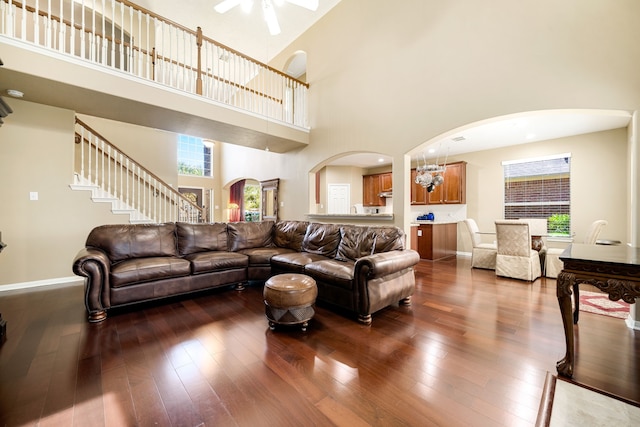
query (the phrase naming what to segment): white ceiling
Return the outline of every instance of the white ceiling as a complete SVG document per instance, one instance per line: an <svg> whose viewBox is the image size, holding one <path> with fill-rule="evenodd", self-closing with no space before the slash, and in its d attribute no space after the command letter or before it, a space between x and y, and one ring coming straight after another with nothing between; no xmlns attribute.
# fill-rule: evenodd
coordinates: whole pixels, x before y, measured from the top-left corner
<svg viewBox="0 0 640 427"><path fill-rule="evenodd" d="M277 16L281 29L281 33L275 36L270 36L263 14L260 0L254 0L254 4L249 14L244 13L241 7L236 7L223 14L217 13L213 8L223 0L192 0L179 2L179 7L175 0L134 0L135 3L162 16L170 17L171 20L184 26L195 30L198 26L202 28L204 35L248 56L266 63L272 59L337 4L341 0L319 0L318 8L315 12L285 1L281 6L275 6Z"/></svg>
<svg viewBox="0 0 640 427"><path fill-rule="evenodd" d="M451 131L418 145L410 154L413 160L422 160L424 156L429 161L439 157L442 162L445 157L515 145L542 141L627 127L632 115L626 111L596 110L549 110L544 111L515 114L468 125ZM332 161L331 165L350 165L367 168L393 163L390 157L372 153L362 153L349 155ZM379 158L385 158L385 162L379 163Z"/></svg>

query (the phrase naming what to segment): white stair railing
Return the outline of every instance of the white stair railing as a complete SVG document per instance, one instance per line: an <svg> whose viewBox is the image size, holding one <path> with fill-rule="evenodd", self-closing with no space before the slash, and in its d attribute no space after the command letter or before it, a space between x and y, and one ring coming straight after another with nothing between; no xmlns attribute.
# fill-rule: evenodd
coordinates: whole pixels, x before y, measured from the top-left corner
<svg viewBox="0 0 640 427"><path fill-rule="evenodd" d="M28 42L63 54L72 56L190 93L200 95L224 104L299 127L308 128L308 85L277 70L204 36L200 27L193 31L125 0L0 0L0 35Z"/></svg>
<svg viewBox="0 0 640 427"><path fill-rule="evenodd" d="M76 184L85 183L100 191L100 199L113 202L117 206L114 210L120 212L135 210L139 213L137 220L151 222L206 222L202 209L124 153L76 117L76 135L75 168Z"/></svg>

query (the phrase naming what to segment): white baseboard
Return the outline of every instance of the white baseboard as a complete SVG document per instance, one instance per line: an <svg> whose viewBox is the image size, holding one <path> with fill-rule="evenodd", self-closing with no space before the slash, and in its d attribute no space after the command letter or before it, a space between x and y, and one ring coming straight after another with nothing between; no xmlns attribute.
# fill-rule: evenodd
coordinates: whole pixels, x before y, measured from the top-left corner
<svg viewBox="0 0 640 427"><path fill-rule="evenodd" d="M0 285L0 292L16 290L21 290L38 287L51 286L69 286L82 284L84 283L84 279L77 276L73 276L71 277L66 277L27 282L3 285Z"/></svg>
<svg viewBox="0 0 640 427"><path fill-rule="evenodd" d="M460 257L464 257L471 258L472 254L469 252L465 252L457 251L456 254L456 256Z"/></svg>
<svg viewBox="0 0 640 427"><path fill-rule="evenodd" d="M625 320L625 322L628 327L629 328L637 330L640 330L640 321L633 319L630 314Z"/></svg>

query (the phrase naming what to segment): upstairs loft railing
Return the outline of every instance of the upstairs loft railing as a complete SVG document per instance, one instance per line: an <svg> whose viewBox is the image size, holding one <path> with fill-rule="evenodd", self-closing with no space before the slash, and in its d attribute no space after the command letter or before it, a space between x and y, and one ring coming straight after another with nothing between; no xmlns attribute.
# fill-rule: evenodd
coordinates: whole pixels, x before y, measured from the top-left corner
<svg viewBox="0 0 640 427"><path fill-rule="evenodd" d="M0 0L0 34L127 73L145 79L154 81L182 91L203 96L221 103L299 127L308 128L307 107L308 85L281 72L204 36L200 28L193 31L125 0Z"/></svg>
<svg viewBox="0 0 640 427"><path fill-rule="evenodd" d="M136 162L107 140L76 117L75 133L76 143L74 168L76 177L76 184L85 184L101 190L103 197L112 198L119 201L117 210L123 212L135 210L139 215L136 221L153 222L173 222L177 221L194 223L207 221L203 209L192 202L151 172Z"/></svg>

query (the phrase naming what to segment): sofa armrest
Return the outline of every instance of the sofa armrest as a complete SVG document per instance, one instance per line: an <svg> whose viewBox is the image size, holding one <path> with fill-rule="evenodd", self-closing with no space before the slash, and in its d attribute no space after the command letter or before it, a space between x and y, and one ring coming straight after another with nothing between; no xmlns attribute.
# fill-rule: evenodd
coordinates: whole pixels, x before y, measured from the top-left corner
<svg viewBox="0 0 640 427"><path fill-rule="evenodd" d="M93 248L86 248L79 251L73 262L73 272L77 275L85 277L85 302L86 308L89 314L89 320L94 322L106 319L106 309L110 307L109 281L110 261L105 252L101 250Z"/></svg>
<svg viewBox="0 0 640 427"><path fill-rule="evenodd" d="M395 250L386 252L378 253L360 258L356 261L355 270L355 274L361 278L363 274L368 279L380 278L416 265L420 260L419 252L409 249L403 250Z"/></svg>

